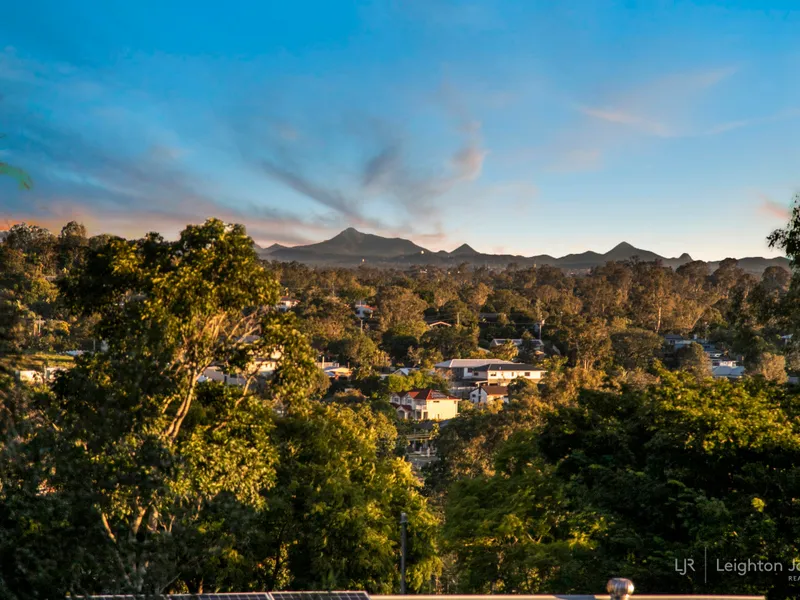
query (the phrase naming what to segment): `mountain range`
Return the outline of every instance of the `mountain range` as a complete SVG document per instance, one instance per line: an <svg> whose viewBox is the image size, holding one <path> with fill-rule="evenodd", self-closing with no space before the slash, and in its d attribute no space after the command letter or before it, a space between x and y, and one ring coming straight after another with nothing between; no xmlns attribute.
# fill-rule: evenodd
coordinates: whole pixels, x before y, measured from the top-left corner
<svg viewBox="0 0 800 600"><path fill-rule="evenodd" d="M290 247L274 244L266 248L256 247L262 259L285 262L295 261L311 265L349 267L363 265L400 268L418 265L453 266L463 263L478 267L503 268L512 263L522 266L549 265L573 272L585 271L608 262L630 260L634 258L644 262L659 260L666 266L674 268L694 260L687 252L676 258L663 257L651 251L639 249L624 241L604 254L591 251L568 255L558 258L548 255L525 256L481 253L464 243L451 252L443 251L431 251L403 238L389 238L360 232L350 227L328 240L313 244ZM758 275L770 266L780 266L789 269L789 261L782 257L775 258L747 257L738 260L740 268ZM719 265L717 261L709 263L712 269Z"/></svg>

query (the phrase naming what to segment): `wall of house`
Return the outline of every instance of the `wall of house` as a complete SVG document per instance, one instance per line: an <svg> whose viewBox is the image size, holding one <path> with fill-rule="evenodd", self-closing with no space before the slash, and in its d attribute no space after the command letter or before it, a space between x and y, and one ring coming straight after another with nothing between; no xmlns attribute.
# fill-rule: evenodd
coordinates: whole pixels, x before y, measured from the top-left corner
<svg viewBox="0 0 800 600"><path fill-rule="evenodd" d="M514 379L521 378L536 380L541 379L544 373L543 371L487 371L487 377L489 381L513 381Z"/></svg>
<svg viewBox="0 0 800 600"><path fill-rule="evenodd" d="M427 401L427 407L428 419L433 420L445 420L455 418L458 413L458 400L442 399L438 400L431 400Z"/></svg>

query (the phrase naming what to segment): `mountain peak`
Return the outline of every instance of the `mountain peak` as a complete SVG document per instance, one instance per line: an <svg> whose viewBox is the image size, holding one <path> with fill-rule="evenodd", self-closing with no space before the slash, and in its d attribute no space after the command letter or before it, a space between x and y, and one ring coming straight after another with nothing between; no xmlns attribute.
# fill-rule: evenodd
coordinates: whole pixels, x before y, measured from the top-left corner
<svg viewBox="0 0 800 600"><path fill-rule="evenodd" d="M635 247L627 242L623 241L614 247L611 251L611 252L623 250L628 251L633 250L637 250Z"/></svg>
<svg viewBox="0 0 800 600"><path fill-rule="evenodd" d="M480 254L470 246L468 244L464 243L449 254L454 255L475 255Z"/></svg>
<svg viewBox="0 0 800 600"><path fill-rule="evenodd" d="M343 237L350 238L355 238L365 235L359 231L352 227L348 227L337 235L334 239Z"/></svg>

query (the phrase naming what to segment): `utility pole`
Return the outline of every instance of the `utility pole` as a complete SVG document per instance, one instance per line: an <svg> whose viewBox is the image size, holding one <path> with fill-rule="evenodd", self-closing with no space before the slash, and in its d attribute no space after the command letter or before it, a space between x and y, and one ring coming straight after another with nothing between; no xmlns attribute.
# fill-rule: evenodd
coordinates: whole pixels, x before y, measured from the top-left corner
<svg viewBox="0 0 800 600"><path fill-rule="evenodd" d="M406 538L407 530L407 514L403 512L400 519L401 531L401 574L400 591L401 595L406 595L406 562L407 542Z"/></svg>

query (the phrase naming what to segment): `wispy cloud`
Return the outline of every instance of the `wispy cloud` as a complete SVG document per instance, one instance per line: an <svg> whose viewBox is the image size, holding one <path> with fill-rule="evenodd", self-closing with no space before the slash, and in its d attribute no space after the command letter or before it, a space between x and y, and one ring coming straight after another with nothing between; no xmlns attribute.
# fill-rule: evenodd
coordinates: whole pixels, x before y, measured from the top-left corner
<svg viewBox="0 0 800 600"><path fill-rule="evenodd" d="M689 123L695 102L707 91L736 73L736 67L724 68L663 76L637 87L616 94L606 103L598 105L577 104L576 109L583 114L597 120L623 126L642 134L660 137L678 137L691 134L692 127Z"/></svg>
<svg viewBox="0 0 800 600"><path fill-rule="evenodd" d="M586 115L603 121L625 125L629 126L642 132L662 137L670 137L670 128L663 123L646 118L630 113L612 109L609 110L589 107L580 107L579 111Z"/></svg>
<svg viewBox="0 0 800 600"><path fill-rule="evenodd" d="M214 123L208 135L154 128L158 120L161 100L135 90L118 89L107 73L39 63L9 50L0 53L0 84L3 113L13 125L8 131L12 156L35 175L36 187L28 196L3 197L0 218L33 220L54 225L63 218L82 218L103 230L134 235L153 229L168 229L212 215L243 223L264 242L300 243L330 235L349 225L384 234L399 234L430 242L446 240L443 230L444 197L459 184L478 181L487 154L481 143L480 127L452 92L450 104L443 102L442 122L452 121L451 133L459 143L450 153L412 160L402 122L392 123L359 115L363 131L353 136L341 114L327 115L340 129L314 131L315 115L305 115L302 133L293 119L266 116L253 122L226 123L220 132ZM202 170L212 156L314 202L319 210L286 199L280 193L258 201L251 191L246 198L226 187L224 169ZM37 98L54 118L27 109L32 85L37 87ZM348 135L351 153L341 153L339 142ZM92 94L91 119L79 101L87 99ZM136 102L120 104L135 94ZM351 162L358 156L364 157L361 164ZM91 132L80 127L91 122Z"/></svg>
<svg viewBox="0 0 800 600"><path fill-rule="evenodd" d="M790 218L791 212L789 206L775 201L763 194L758 194L759 199L761 200L761 204L759 206L759 211L764 214L786 221Z"/></svg>

